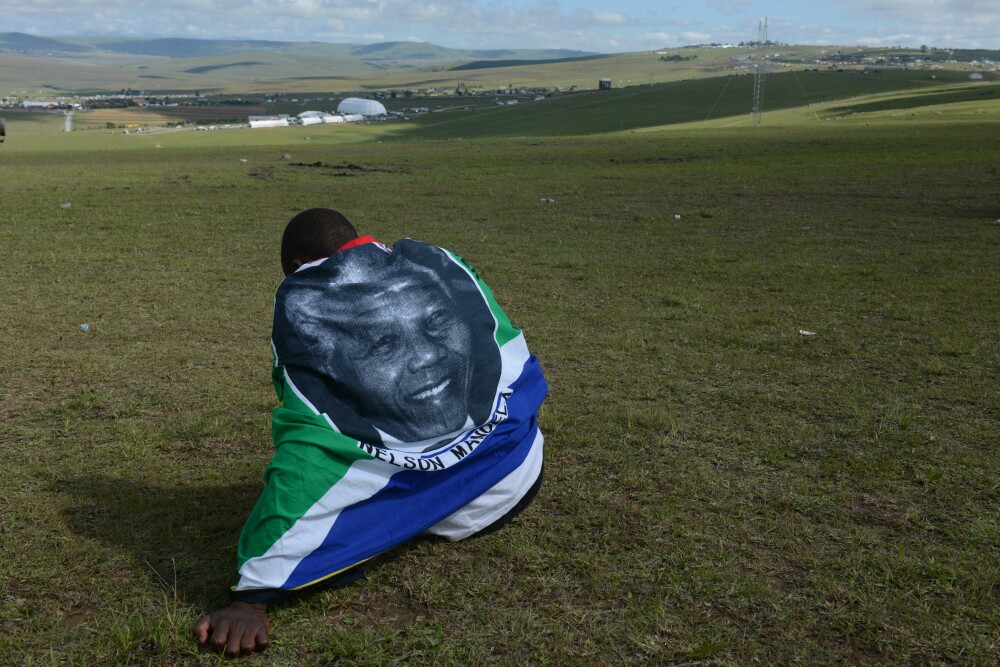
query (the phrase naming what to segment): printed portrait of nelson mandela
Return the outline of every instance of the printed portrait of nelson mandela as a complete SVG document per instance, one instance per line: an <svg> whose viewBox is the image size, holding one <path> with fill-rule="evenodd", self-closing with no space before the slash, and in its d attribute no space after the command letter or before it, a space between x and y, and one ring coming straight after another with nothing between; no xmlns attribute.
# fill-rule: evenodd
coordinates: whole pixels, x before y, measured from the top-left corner
<svg viewBox="0 0 1000 667"><path fill-rule="evenodd" d="M472 276L438 248L404 239L389 254L373 243L343 251L315 265L308 265L286 278L277 292L272 339L278 359L299 391L345 435L370 444L425 452L488 420L493 411L501 368L500 353L494 336L496 321Z"/></svg>

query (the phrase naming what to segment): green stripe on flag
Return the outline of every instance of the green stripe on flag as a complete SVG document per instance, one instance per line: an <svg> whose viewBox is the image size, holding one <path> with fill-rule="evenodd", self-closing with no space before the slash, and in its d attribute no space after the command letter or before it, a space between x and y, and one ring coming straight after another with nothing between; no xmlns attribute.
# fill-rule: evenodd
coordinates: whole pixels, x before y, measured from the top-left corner
<svg viewBox="0 0 1000 667"><path fill-rule="evenodd" d="M498 324L495 336L498 346L502 346L519 335L522 331L513 325L496 300L491 290L479 276L473 267L457 254L442 248L452 259L467 269L475 279L485 297L489 307Z"/></svg>
<svg viewBox="0 0 1000 667"><path fill-rule="evenodd" d="M238 569L248 560L262 555L344 476L355 461L369 459L373 457L357 447L358 441L336 432L323 416L312 411L286 386L282 367L276 366L273 378L281 405L273 410L272 431L276 451L265 472L265 487L243 528L237 550Z"/></svg>

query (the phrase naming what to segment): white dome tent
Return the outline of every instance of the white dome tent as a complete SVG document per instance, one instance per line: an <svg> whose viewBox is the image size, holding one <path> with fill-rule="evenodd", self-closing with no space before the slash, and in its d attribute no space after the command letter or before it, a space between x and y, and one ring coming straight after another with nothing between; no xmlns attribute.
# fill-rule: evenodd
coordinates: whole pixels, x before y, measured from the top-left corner
<svg viewBox="0 0 1000 667"><path fill-rule="evenodd" d="M345 115L379 116L383 116L387 114L386 108L379 101L357 98L346 98L340 102L337 108L337 113Z"/></svg>

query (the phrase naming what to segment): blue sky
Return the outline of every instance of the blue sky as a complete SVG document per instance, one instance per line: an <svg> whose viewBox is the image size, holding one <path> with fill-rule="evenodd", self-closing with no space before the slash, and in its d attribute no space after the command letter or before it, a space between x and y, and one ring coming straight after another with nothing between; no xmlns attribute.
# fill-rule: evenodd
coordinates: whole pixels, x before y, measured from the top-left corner
<svg viewBox="0 0 1000 667"><path fill-rule="evenodd" d="M277 40L367 43L402 40L426 41L457 48L564 48L603 52L639 51L707 42L735 43L756 38L758 21L767 15L770 39L787 43L887 46L894 45L1000 49L1000 0L831 0L819 1L722 0L602 2L593 0L259 0L0 0L3 18L0 29L49 36L92 34L146 37L248 38Z"/></svg>

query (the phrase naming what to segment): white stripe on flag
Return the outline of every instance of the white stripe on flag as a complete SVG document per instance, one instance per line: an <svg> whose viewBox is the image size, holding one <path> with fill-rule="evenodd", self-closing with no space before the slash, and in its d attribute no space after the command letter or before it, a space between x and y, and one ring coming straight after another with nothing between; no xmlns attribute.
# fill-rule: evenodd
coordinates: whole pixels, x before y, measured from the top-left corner
<svg viewBox="0 0 1000 667"><path fill-rule="evenodd" d="M441 536L453 541L463 539L472 535L487 527L510 511L524 496L538 478L542 468L544 439L539 428L526 458L521 465L494 486L461 509L424 532L428 534Z"/></svg>
<svg viewBox="0 0 1000 667"><path fill-rule="evenodd" d="M299 563L321 545L343 509L366 500L385 487L389 480L386 463L373 459L355 461L343 477L261 556L247 560L239 571L240 579L235 589L242 590L282 587Z"/></svg>

